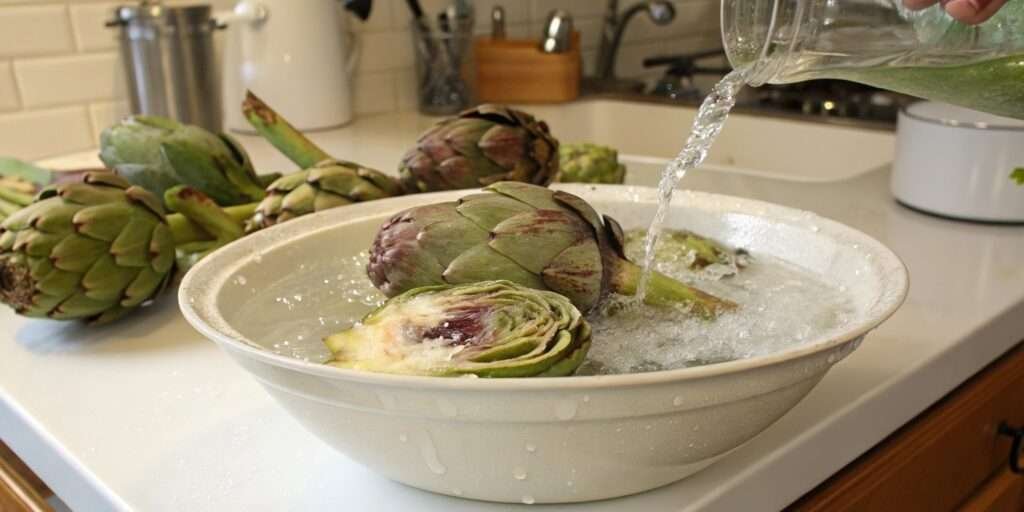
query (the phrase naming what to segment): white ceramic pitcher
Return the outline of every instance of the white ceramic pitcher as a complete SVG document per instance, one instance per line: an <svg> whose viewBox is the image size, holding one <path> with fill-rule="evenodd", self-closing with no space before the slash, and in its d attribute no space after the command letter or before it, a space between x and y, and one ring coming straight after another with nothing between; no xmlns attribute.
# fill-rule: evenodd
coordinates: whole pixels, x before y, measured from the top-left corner
<svg viewBox="0 0 1024 512"><path fill-rule="evenodd" d="M220 22L227 23L229 32L224 51L223 97L225 126L233 131L252 132L252 128L241 114L240 107L246 90L252 90L300 130L326 129L342 125L352 120L351 75L355 66L356 40L346 35L344 14L337 0L242 0L236 4L233 11L218 17Z"/></svg>

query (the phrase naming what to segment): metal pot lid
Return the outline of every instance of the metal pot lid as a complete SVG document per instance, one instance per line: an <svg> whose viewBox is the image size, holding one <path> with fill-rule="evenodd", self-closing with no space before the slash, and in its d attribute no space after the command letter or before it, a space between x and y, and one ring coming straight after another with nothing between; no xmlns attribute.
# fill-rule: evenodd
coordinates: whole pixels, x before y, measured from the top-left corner
<svg viewBox="0 0 1024 512"><path fill-rule="evenodd" d="M945 103L926 101L922 101L911 104L903 109L902 114L914 119L953 127L996 130L1024 130L1024 120L999 116Z"/></svg>
<svg viewBox="0 0 1024 512"><path fill-rule="evenodd" d="M207 22L211 16L211 6L204 4L173 6L165 6L160 2L143 1L142 3L134 5L126 5L115 7L114 12L114 19L108 24L115 25L136 22L144 22L155 23L164 21L168 19L183 19L196 24Z"/></svg>

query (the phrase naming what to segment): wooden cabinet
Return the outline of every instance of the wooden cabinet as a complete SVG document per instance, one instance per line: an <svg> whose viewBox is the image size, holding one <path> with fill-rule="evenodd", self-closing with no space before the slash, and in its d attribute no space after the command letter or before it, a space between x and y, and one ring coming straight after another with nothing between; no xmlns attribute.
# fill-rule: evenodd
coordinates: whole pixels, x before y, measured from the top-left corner
<svg viewBox="0 0 1024 512"><path fill-rule="evenodd" d="M4 443L0 442L0 512L47 512L52 510L45 498L52 494L42 481L37 478L29 469Z"/></svg>
<svg viewBox="0 0 1024 512"><path fill-rule="evenodd" d="M829 512L891 510L903 512L961 510L974 512L987 511L1024 511L1024 475L1013 473L1007 468L1012 438L998 433L1000 422L1016 427L1024 427L1024 344L1021 344L985 369L878 445L792 505L791 510L800 512L825 511Z"/></svg>

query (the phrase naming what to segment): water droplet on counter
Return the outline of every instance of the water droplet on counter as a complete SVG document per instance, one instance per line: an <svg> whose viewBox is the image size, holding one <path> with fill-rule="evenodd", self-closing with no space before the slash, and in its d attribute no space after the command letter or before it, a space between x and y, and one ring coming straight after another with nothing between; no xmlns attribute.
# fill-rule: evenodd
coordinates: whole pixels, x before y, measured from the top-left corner
<svg viewBox="0 0 1024 512"><path fill-rule="evenodd" d="M535 445L528 443L525 446L526 451L530 453L532 453L536 452L537 448Z"/></svg>
<svg viewBox="0 0 1024 512"><path fill-rule="evenodd" d="M681 396L677 396L673 398L673 405L679 407L677 406L682 406L684 402L684 398Z"/></svg>
<svg viewBox="0 0 1024 512"><path fill-rule="evenodd" d="M513 478L521 481L526 479L528 475L526 469L522 467L515 467L513 470Z"/></svg>
<svg viewBox="0 0 1024 512"><path fill-rule="evenodd" d="M447 468L439 459L434 445L428 433L424 432L424 441L420 445L421 454L430 471L438 475L442 475L447 472Z"/></svg>
<svg viewBox="0 0 1024 512"><path fill-rule="evenodd" d="M403 433L399 435L399 441L403 443L404 443L408 441L408 436L405 434Z"/></svg>
<svg viewBox="0 0 1024 512"><path fill-rule="evenodd" d="M524 495L521 500L523 504L531 505L535 503L535 499L532 496L528 495Z"/></svg>
<svg viewBox="0 0 1024 512"><path fill-rule="evenodd" d="M574 401L565 401L558 404L555 411L557 418L564 421L569 420L575 417L577 410L577 403Z"/></svg>

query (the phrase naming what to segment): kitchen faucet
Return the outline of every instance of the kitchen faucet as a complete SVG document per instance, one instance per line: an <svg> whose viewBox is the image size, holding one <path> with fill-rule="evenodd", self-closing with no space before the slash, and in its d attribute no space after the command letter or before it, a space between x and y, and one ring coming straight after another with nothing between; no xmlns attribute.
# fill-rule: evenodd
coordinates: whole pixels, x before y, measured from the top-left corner
<svg viewBox="0 0 1024 512"><path fill-rule="evenodd" d="M602 25L602 33L597 57L596 78L609 81L615 79L615 62L617 53L620 46L623 34L629 22L634 16L642 11L646 11L651 20L657 25L662 26L671 22L675 17L675 9L671 1L661 0L646 0L632 5L627 9L620 16L618 12L618 0L609 0L606 9Z"/></svg>

